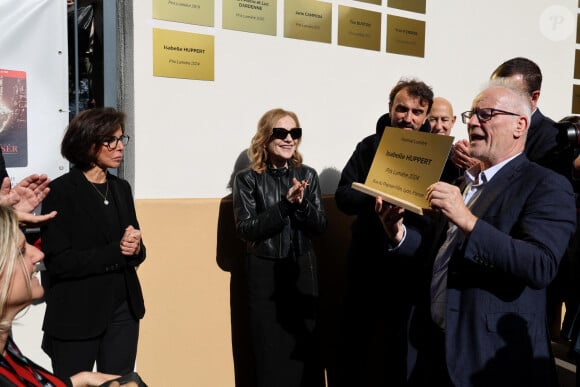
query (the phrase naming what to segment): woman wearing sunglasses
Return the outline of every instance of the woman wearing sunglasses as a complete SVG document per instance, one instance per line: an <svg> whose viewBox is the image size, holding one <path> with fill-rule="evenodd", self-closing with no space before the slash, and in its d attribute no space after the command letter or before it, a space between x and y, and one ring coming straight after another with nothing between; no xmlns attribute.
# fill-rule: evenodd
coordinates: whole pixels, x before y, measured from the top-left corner
<svg viewBox="0 0 580 387"><path fill-rule="evenodd" d="M43 348L50 357L54 374L65 379L78 372L92 370L95 363L98 371L113 374L124 375L134 371L140 320L144 314L144 303L136 268L145 260L145 248L142 242L130 186L128 182L109 173L107 169L120 167L129 137L124 134L124 114L112 108L95 108L78 113L70 122L61 143L61 154L73 165L69 172L50 183L51 190L42 205L43 214L55 210L59 214L41 229L42 248L45 254L46 275L42 277L46 290L46 309L43 326L44 333Z"/></svg>
<svg viewBox="0 0 580 387"><path fill-rule="evenodd" d="M258 122L258 127L248 151L251 167L238 173L235 178L233 188L234 213L237 232L247 245L246 263L248 286L250 324L258 387L274 387L325 386L320 360L316 335L318 286L317 279L317 263L310 238L323 232L327 223L322 203L317 171L301 163L302 156L297 149L301 141L302 132L297 115L282 109L274 109L265 113Z"/></svg>

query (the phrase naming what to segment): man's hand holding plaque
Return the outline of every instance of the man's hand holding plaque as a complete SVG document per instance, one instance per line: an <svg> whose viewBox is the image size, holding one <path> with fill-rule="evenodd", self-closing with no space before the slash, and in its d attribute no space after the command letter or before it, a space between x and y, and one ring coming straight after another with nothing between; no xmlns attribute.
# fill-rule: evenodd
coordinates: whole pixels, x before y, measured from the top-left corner
<svg viewBox="0 0 580 387"><path fill-rule="evenodd" d="M386 233L390 240L397 244L403 239L405 231L403 224L404 209L395 205L389 203L385 201L378 195L375 202L375 209L382 223Z"/></svg>

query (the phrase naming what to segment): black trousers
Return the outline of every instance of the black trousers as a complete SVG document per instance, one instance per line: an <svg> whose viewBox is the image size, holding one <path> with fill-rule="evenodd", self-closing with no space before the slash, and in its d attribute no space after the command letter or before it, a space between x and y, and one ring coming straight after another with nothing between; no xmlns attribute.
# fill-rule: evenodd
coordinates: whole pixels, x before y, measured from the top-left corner
<svg viewBox="0 0 580 387"><path fill-rule="evenodd" d="M115 310L108 327L99 337L83 340L64 340L45 335L43 347L51 359L54 374L61 378L66 379L75 374L82 371L92 371L96 361L97 371L111 374L124 375L134 371L139 331L139 320L134 318L126 301Z"/></svg>
<svg viewBox="0 0 580 387"><path fill-rule="evenodd" d="M448 371L446 361L445 338L445 333L442 329L429 319L429 322L425 324L422 333L424 342L420 343L421 347L416 362L415 369L410 372L409 382L409 386L420 387L431 385L441 387L453 387L454 385L451 381Z"/></svg>
<svg viewBox="0 0 580 387"><path fill-rule="evenodd" d="M255 358L257 387L311 387L324 386L324 376L319 357L319 343L317 338L316 325L318 290L316 259L313 253L294 258L278 259L267 259L249 255L246 262L248 285L248 299L252 345Z"/></svg>
<svg viewBox="0 0 580 387"><path fill-rule="evenodd" d="M383 255L360 243L355 243L351 248L348 259L347 279L343 304L343 312L340 329L340 335L337 340L337 367L329 373L329 387L369 387L395 387L404 386L406 382L406 332L410 306L407 300L409 282L405 276L406 270L390 259L384 259Z"/></svg>

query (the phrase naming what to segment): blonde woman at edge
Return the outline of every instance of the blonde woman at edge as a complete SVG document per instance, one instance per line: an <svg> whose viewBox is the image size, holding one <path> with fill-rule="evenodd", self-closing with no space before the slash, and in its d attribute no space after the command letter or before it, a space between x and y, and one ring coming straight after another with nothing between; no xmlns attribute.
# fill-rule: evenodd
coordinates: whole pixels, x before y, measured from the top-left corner
<svg viewBox="0 0 580 387"><path fill-rule="evenodd" d="M18 313L43 296L44 291L37 277L37 266L44 258L44 254L35 247L26 242L23 232L19 229L19 221L13 209L0 204L0 354L0 386L28 387L32 386L47 387L60 387L64 386L83 387L97 386L120 376L95 372L83 372L73 375L70 379L62 380L24 356L19 350L10 334L10 330L13 322ZM115 381L111 386L119 386ZM136 386L134 383L126 386Z"/></svg>

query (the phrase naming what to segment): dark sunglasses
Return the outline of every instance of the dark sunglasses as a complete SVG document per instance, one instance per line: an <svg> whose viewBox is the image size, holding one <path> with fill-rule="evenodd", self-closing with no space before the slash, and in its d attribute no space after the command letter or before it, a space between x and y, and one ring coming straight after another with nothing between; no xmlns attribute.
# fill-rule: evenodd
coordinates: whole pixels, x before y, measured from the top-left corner
<svg viewBox="0 0 580 387"><path fill-rule="evenodd" d="M291 138L294 140L300 139L302 135L302 128L294 128L290 130L288 130L284 128L273 128L272 131L272 137L278 139L283 140L287 138L288 134L290 134Z"/></svg>

